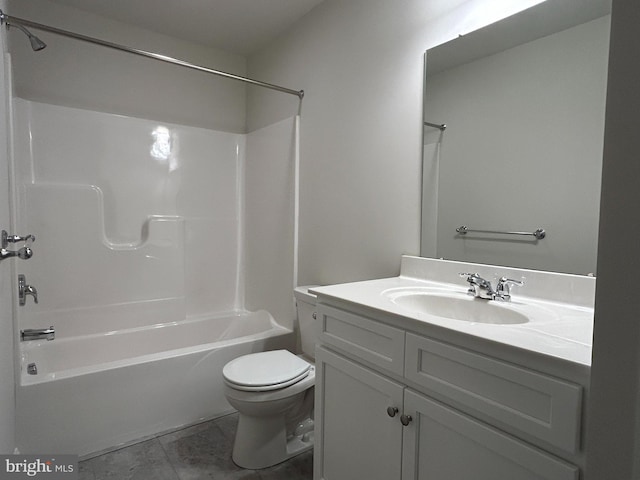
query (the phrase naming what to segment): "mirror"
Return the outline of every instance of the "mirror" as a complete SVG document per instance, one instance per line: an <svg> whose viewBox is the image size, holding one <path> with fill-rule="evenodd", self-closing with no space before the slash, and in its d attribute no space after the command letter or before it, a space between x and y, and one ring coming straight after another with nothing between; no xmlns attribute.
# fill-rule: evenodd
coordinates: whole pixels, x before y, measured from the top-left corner
<svg viewBox="0 0 640 480"><path fill-rule="evenodd" d="M422 230L421 255L456 260L578 274L595 273L608 57L610 0L548 0L515 15L426 51L424 122ZM531 234L543 228L547 236L540 239ZM525 232L529 235L481 232ZM462 226L467 226L468 233L455 231ZM446 123L446 130L436 127Z"/></svg>

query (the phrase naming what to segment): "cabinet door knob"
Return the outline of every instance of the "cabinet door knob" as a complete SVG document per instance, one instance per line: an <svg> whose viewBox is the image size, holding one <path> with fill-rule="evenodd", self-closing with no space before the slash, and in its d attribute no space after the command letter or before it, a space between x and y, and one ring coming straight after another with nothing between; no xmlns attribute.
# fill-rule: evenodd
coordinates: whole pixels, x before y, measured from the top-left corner
<svg viewBox="0 0 640 480"><path fill-rule="evenodd" d="M400 418L401 423L405 426L408 426L411 421L412 421L412 417L410 415L403 414Z"/></svg>
<svg viewBox="0 0 640 480"><path fill-rule="evenodd" d="M387 409L387 413L389 416L390 417L395 417L395 416L399 411L397 407L391 407L390 405Z"/></svg>

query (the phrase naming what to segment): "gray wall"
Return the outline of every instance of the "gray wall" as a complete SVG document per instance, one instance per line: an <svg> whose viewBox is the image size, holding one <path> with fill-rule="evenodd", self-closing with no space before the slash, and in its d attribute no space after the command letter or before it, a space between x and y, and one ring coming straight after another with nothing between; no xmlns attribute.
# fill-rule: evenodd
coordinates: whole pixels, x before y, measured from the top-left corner
<svg viewBox="0 0 640 480"><path fill-rule="evenodd" d="M638 250L640 224L638 220L640 165L638 158L640 139L636 118L640 109L640 28L640 7L637 0L613 0L613 6L604 156L598 255L598 272L591 386L592 391L588 414L587 459L587 480L615 479L628 480L640 478L640 321L640 297L633 281L634 274L640 270L640 254Z"/></svg>
<svg viewBox="0 0 640 480"><path fill-rule="evenodd" d="M14 387L14 358L13 354L14 344L12 313L12 268L11 259L0 262L0 332L3 332L0 336L0 454L12 453L15 445L15 422L14 418L15 410ZM0 35L0 51L2 55L0 59L0 200L0 229L10 230L9 211L8 203L9 195L8 179L9 175L7 121L7 108L5 90L6 86L4 53L5 55L4 35ZM0 0L0 9L5 10L6 6L4 0Z"/></svg>
<svg viewBox="0 0 640 480"><path fill-rule="evenodd" d="M301 137L300 271L299 284L324 284L395 275L398 271L400 254L419 254L420 225L423 53L428 48L515 11L527 2L469 1L452 10L459 2L426 2L422 0L349 0L326 0L275 42L248 59L249 76L296 88L303 88L306 94L302 104ZM249 130L266 124L274 117L285 118L296 100L276 98L273 93L251 90L249 94L248 113ZM510 3L511 12L504 11L505 3Z"/></svg>
<svg viewBox="0 0 640 480"><path fill-rule="evenodd" d="M21 33L12 30L8 36L13 53L15 93L18 97L48 103L132 116L237 133L245 133L245 111L246 87L241 83L116 51L43 32L36 32L50 47L36 53L31 52L29 43ZM246 61L243 57L200 46L52 3L46 0L8 0L7 12L13 15L116 43L163 54L243 76L246 70Z"/></svg>

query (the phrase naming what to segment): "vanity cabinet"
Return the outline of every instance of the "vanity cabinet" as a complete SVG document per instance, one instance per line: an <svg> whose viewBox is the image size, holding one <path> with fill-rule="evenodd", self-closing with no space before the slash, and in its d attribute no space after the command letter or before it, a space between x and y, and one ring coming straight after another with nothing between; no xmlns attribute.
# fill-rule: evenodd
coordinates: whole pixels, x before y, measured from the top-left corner
<svg viewBox="0 0 640 480"><path fill-rule="evenodd" d="M348 479L387 480L401 478L402 443L403 428L399 418L403 402L404 386L380 374L320 347L316 353L316 379L322 379L315 385L321 385L322 395L321 408L324 413L320 424L316 421L316 441L321 439L323 462L316 478L329 479ZM399 409L392 418L387 412L388 407Z"/></svg>
<svg viewBox="0 0 640 480"><path fill-rule="evenodd" d="M318 304L319 342L316 353L316 430L314 472L314 480L347 480L358 478L389 480L498 480L579 480L580 469L572 460L579 458L582 393L581 386L420 334L321 302Z"/></svg>

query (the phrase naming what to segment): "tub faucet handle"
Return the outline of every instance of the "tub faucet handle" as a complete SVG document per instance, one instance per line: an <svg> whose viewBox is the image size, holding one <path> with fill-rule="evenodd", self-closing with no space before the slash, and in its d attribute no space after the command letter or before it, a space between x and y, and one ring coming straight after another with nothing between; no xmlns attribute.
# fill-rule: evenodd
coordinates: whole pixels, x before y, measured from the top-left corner
<svg viewBox="0 0 640 480"><path fill-rule="evenodd" d="M28 259L32 257L33 251L29 246L35 241L35 237L30 234L24 237L13 235L9 235L6 230L2 230L0 234L0 260L7 258L16 257L23 259ZM7 248L9 243L16 243L18 242L24 242L23 246L17 250L8 250Z"/></svg>
<svg viewBox="0 0 640 480"><path fill-rule="evenodd" d="M25 247L27 247L35 242L35 235L29 234L23 237L21 236L8 234L6 230L2 230L0 239L2 248L6 249L9 243L18 243L23 242Z"/></svg>
<svg viewBox="0 0 640 480"><path fill-rule="evenodd" d="M30 245L35 242L35 236L31 234L29 234L25 236L24 237L16 235L10 236L7 237L8 242L13 243L18 243L23 242L25 246Z"/></svg>
<svg viewBox="0 0 640 480"><path fill-rule="evenodd" d="M36 289L32 286L26 284L26 279L25 275L21 274L18 277L19 306L24 306L26 303L26 299L28 295L32 296L36 305L38 302L38 294Z"/></svg>

